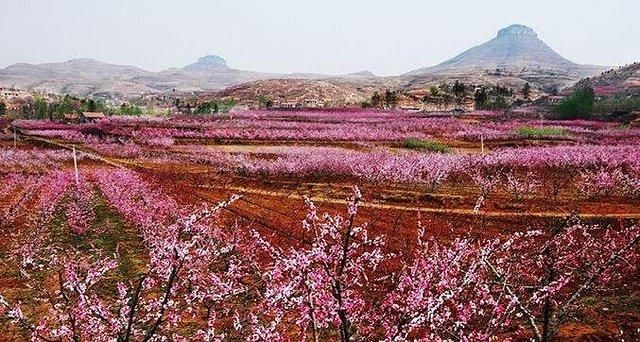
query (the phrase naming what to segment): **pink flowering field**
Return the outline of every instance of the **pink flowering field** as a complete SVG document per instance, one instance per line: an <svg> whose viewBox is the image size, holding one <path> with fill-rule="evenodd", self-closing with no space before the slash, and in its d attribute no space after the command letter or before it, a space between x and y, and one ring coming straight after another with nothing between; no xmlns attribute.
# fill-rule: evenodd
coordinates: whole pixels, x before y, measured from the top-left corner
<svg viewBox="0 0 640 342"><path fill-rule="evenodd" d="M208 117L113 117L85 124L30 120L0 120L0 256L0 340L67 341L473 341L640 340L640 224L640 130L613 122L540 120L534 117L513 118L487 111L459 115L353 110L323 111L246 111Z"/></svg>

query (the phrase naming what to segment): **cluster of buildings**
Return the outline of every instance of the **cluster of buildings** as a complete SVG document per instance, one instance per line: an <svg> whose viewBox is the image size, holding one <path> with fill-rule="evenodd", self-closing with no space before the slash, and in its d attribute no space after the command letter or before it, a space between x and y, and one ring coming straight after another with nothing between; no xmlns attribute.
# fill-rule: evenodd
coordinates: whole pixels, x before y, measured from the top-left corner
<svg viewBox="0 0 640 342"><path fill-rule="evenodd" d="M4 103L7 111L20 111L26 106L33 102L34 99L32 94L26 91L13 88L8 88L0 87L0 102Z"/></svg>
<svg viewBox="0 0 640 342"><path fill-rule="evenodd" d="M106 118L105 113L101 112L83 112L79 113L67 113L63 115L63 120L68 123L72 123L83 122L85 123L90 122L94 122L101 119Z"/></svg>
<svg viewBox="0 0 640 342"><path fill-rule="evenodd" d="M10 112L19 113L27 111L32 108L36 96L44 98L49 104L59 101L59 99L53 95L49 94L35 94L31 92L19 89L8 87L0 87L0 102L4 103L6 112ZM65 113L61 119L66 122L92 122L106 117L105 113L101 112L82 112L78 113Z"/></svg>
<svg viewBox="0 0 640 342"><path fill-rule="evenodd" d="M314 99L305 99L301 101L279 101L277 100L273 102L273 108L284 109L289 109L312 108L323 108L327 105L324 100L318 99L312 98Z"/></svg>

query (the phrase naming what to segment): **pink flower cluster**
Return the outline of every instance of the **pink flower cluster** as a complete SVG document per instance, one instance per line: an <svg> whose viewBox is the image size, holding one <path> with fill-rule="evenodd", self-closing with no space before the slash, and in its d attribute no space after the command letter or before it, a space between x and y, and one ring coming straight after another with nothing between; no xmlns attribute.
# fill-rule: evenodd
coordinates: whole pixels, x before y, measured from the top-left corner
<svg viewBox="0 0 640 342"><path fill-rule="evenodd" d="M66 216L68 225L71 232L77 235L82 235L86 233L91 229L95 219L93 191L87 182L83 182L80 184L76 184L71 193L71 195L66 207Z"/></svg>
<svg viewBox="0 0 640 342"><path fill-rule="evenodd" d="M625 173L619 168L614 169L600 168L581 171L577 184L577 187L581 194L588 198L594 198L607 197L613 195L620 195L637 199L640 195L640 177L637 172L629 173Z"/></svg>
<svg viewBox="0 0 640 342"><path fill-rule="evenodd" d="M47 170L59 167L62 164L73 160L73 154L67 150L57 149L53 150L37 149L21 149L17 150L11 149L0 149L0 172L8 172L12 171L23 172L34 172ZM82 153L77 153L78 160L83 160L90 157Z"/></svg>
<svg viewBox="0 0 640 342"><path fill-rule="evenodd" d="M633 185L638 179L637 172L640 168L640 151L633 145L602 146L598 145L580 145L578 146L538 147L497 150L487 155L473 154L468 155L407 152L379 149L358 151L339 148L307 147L289 147L258 149L256 154L227 154L202 148L185 149L192 162L211 164L225 170L237 170L244 173L270 176L353 178L363 181L425 184L429 191L435 191L453 175L468 175L485 196L501 185L517 199L545 189L555 193L575 182L581 173L589 173L594 170L603 169L612 174L619 174L623 179L616 184L630 191L614 193L627 196L634 192ZM582 182L596 181L594 177L582 177Z"/></svg>
<svg viewBox="0 0 640 342"><path fill-rule="evenodd" d="M522 127L558 128L566 132L566 136L551 136L554 140L581 141L593 144L609 144L632 140L640 143L640 129L621 129L615 124L605 122L580 120L566 121L519 119L513 118L506 120L495 112L477 112L472 114L488 119L481 122L468 121L443 114L426 116L413 113L352 110L336 110L332 111L245 111L226 116L202 118L184 117L162 118L139 118L113 117L89 124L69 125L47 121L19 120L15 122L16 126L30 134L73 141L83 141L86 135L98 132L105 135L138 142L145 145L163 147L173 145L173 139L245 140L353 141L399 141L409 138L427 138L433 136L445 139L459 139L469 141L479 141L482 136L485 141L507 140L519 138L515 129Z"/></svg>
<svg viewBox="0 0 640 342"><path fill-rule="evenodd" d="M306 148L294 148L284 148L277 155L277 159L259 158L254 158L243 156L236 156L233 161L241 171L253 174L263 174L272 176L285 175L298 177L313 176L352 177L363 180L375 182L425 183L429 189L434 190L447 179L451 173L459 171L463 165L464 157L459 155L430 154L407 152L394 152L386 150L360 151L326 148L315 148L311 154Z"/></svg>

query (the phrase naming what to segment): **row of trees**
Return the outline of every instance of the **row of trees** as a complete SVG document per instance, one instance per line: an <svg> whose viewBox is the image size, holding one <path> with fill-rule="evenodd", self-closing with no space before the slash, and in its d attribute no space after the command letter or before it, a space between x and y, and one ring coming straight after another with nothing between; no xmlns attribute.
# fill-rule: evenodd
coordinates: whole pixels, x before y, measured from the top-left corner
<svg viewBox="0 0 640 342"><path fill-rule="evenodd" d="M60 119L64 117L64 114L86 112L103 112L109 115L125 115L138 116L143 114L143 110L137 106L124 103L119 107L114 108L107 105L105 101L83 98L82 99L69 95L65 95L57 101L50 101L43 97L39 96L28 100L17 114L28 119ZM6 107L4 103L0 103L0 115L6 113Z"/></svg>
<svg viewBox="0 0 640 342"><path fill-rule="evenodd" d="M35 119L57 119L62 118L64 114L71 113L77 113L85 111L90 112L94 112L101 111L105 112L109 109L104 101L98 101L91 99L81 99L68 95L66 95L57 102L50 102L43 97L36 97L32 102L28 102L23 106L21 114L26 118Z"/></svg>
<svg viewBox="0 0 640 342"><path fill-rule="evenodd" d="M448 107L454 103L460 107L472 94L476 109L507 109L512 106L515 93L513 89L503 85L485 86L472 86L456 80L453 85L445 84L431 87L429 93L421 100L425 103L435 103L441 106ZM524 101L531 101L532 89L530 84L526 83L519 92Z"/></svg>
<svg viewBox="0 0 640 342"><path fill-rule="evenodd" d="M469 87L461 82L457 81L452 85L450 85L445 83L438 86L431 86L429 94L423 97L421 101L425 103L431 103L436 102L442 104L446 107L450 105L455 98L456 105L461 105L468 92ZM399 101L400 93L399 91L386 90L383 94L375 92L369 100L362 103L363 108L369 108L392 109L397 107Z"/></svg>
<svg viewBox="0 0 640 342"><path fill-rule="evenodd" d="M555 341L558 329L574 313L584 295L596 295L599 285L611 290L624 284L622 277L637 273L640 232L637 226L603 227L584 225L574 216L550 224L543 229L514 233L498 238L453 237L449 240L434 238L419 223L417 240L404 248L387 245L391 240L374 234L357 214L364 200L356 187L343 216L323 214L307 198L308 214L302 222L303 238L299 241L275 242L235 221L228 227L215 217L241 198L235 197L214 207L202 206L190 211L180 207L174 200L129 171L98 170L90 187L82 188L84 180L73 185L70 174L59 174L46 184L41 207L34 221L36 226L11 255L25 281L36 291L40 304L14 302L0 295L0 315L36 340L88 340L149 341L171 339L274 341L293 339L318 341L323 340L420 340L487 341L498 336L520 340ZM109 254L92 246L87 252L51 243L51 226L58 207L64 204L64 193L98 188L110 208L136 227L148 255L146 265L125 275L117 265L129 251L118 247ZM75 227L89 228L69 231L75 241L89 241L108 232L95 230L92 213L84 212L95 196L70 196ZM634 340L634 328L623 331L616 337Z"/></svg>
<svg viewBox="0 0 640 342"><path fill-rule="evenodd" d="M462 82L456 80L452 85L446 83L436 86L431 86L428 95L423 96L422 102L427 103L436 103L445 107L450 106L455 99L455 105L460 106L468 95L471 87Z"/></svg>
<svg viewBox="0 0 640 342"><path fill-rule="evenodd" d="M513 90L505 86L498 85L487 87L483 86L475 90L474 99L475 105L477 109L488 109L492 110L501 109L507 109L511 107L511 101L510 99L513 95ZM526 93L530 95L530 88Z"/></svg>
<svg viewBox="0 0 640 342"><path fill-rule="evenodd" d="M362 102L362 107L367 108L394 109L398 103L398 92L396 91L386 90L384 94L381 94L375 91L374 93L369 101Z"/></svg>

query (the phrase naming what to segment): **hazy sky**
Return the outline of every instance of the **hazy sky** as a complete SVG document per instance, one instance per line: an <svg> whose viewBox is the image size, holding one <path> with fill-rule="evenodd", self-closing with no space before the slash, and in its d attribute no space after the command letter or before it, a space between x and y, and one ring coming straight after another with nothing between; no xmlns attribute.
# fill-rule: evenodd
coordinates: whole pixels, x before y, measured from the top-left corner
<svg viewBox="0 0 640 342"><path fill-rule="evenodd" d="M19 62L41 63L62 61L80 57L88 57L111 63L134 65L155 71L189 64L204 54L217 54L226 58L232 67L251 70L281 72L303 71L335 74L366 70L382 75L400 74L413 69L436 64L472 46L493 38L499 29L513 23L520 23L534 28L545 42L561 54L575 62L606 65L618 65L640 60L640 0L441 0L437 1L417 0L319 0L315 1L293 0L225 0L0 0L0 68Z"/></svg>

